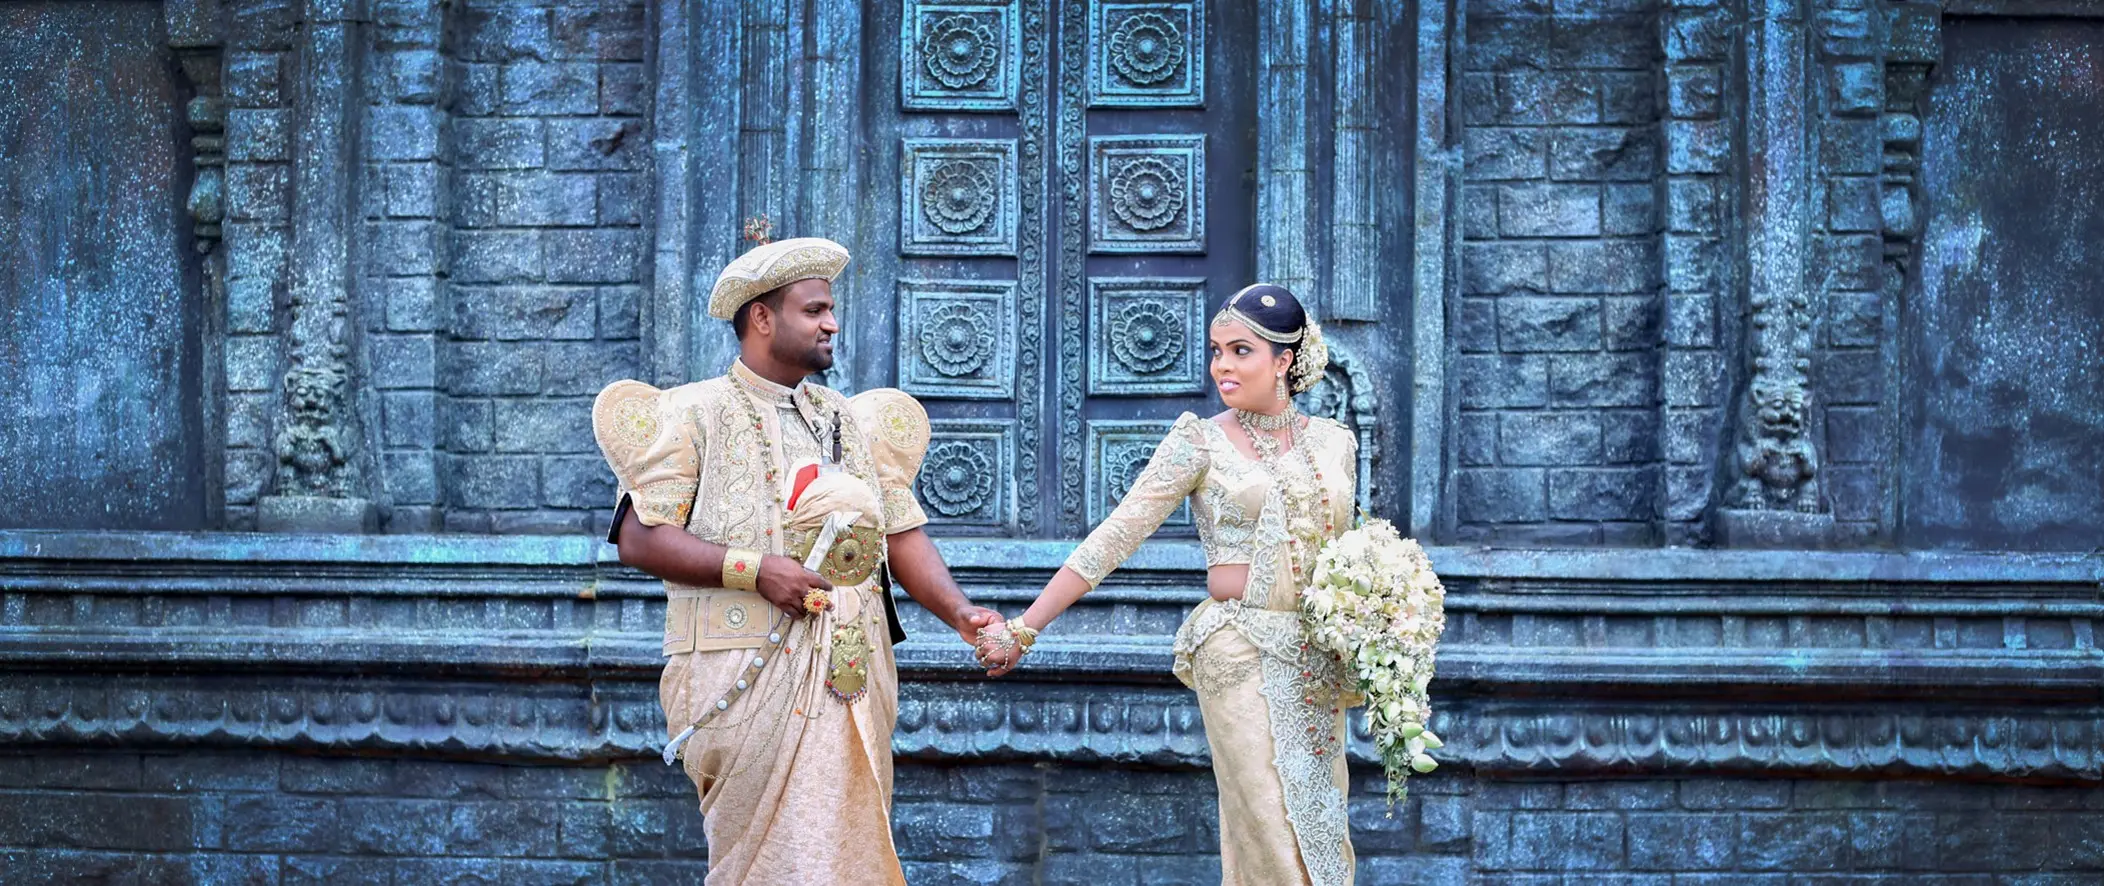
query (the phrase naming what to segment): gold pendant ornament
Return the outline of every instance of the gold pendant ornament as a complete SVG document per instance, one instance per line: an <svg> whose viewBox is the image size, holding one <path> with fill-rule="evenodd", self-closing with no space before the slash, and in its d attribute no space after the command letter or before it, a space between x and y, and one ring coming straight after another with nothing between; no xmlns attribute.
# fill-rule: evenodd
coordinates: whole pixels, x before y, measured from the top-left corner
<svg viewBox="0 0 2104 886"><path fill-rule="evenodd" d="M866 694L868 678L868 660L873 651L863 631L859 626L850 625L837 628L833 631L829 670L826 685L829 692L842 703L849 704L859 700Z"/></svg>

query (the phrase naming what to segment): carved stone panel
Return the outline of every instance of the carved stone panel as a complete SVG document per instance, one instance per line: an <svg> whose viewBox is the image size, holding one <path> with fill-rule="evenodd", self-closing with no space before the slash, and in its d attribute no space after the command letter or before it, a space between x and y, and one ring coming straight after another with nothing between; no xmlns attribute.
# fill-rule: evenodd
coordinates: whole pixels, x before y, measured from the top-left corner
<svg viewBox="0 0 2104 886"><path fill-rule="evenodd" d="M1089 394L1098 395L1203 394L1205 338L1201 323L1206 290L1204 278L1092 278L1089 282L1094 346L1089 350Z"/></svg>
<svg viewBox="0 0 2104 886"><path fill-rule="evenodd" d="M1102 3L1094 6L1090 24L1090 106L1200 107L1204 106L1205 8L1203 0L1188 2L1132 3Z"/></svg>
<svg viewBox="0 0 2104 886"><path fill-rule="evenodd" d="M1088 522L1093 526L1107 517L1143 471L1155 450L1174 425L1171 421L1147 420L1096 420L1088 424ZM1189 506L1185 502L1164 524L1190 526Z"/></svg>
<svg viewBox="0 0 2104 886"><path fill-rule="evenodd" d="M1018 185L1015 140L904 139L901 169L901 250L903 254L938 256L975 255L1013 256L1017 253Z"/></svg>
<svg viewBox="0 0 2104 886"><path fill-rule="evenodd" d="M1378 408L1380 400L1370 373L1351 347L1332 340L1328 344L1330 361L1322 380L1296 398L1297 407L1307 414L1336 420L1352 432L1358 443L1358 461L1356 469L1357 508L1363 512L1371 512L1373 498L1379 490Z"/></svg>
<svg viewBox="0 0 2104 886"><path fill-rule="evenodd" d="M932 420L932 440L915 488L933 524L1007 528L1013 520L1014 428L1012 421Z"/></svg>
<svg viewBox="0 0 2104 886"><path fill-rule="evenodd" d="M1158 135L1154 136L1106 136L1090 138L1090 194L1091 250L1098 253L1205 253L1205 135Z"/></svg>
<svg viewBox="0 0 2104 886"><path fill-rule="evenodd" d="M1021 54L1021 32L1017 3L956 2L949 0L906 0L902 29L901 76L903 108L918 111L1013 111L1016 107L1019 61Z"/></svg>
<svg viewBox="0 0 2104 886"><path fill-rule="evenodd" d="M1008 399L1014 395L1015 335L1018 325L1015 282L1011 281L942 280L906 280L899 283L898 377L901 388L917 396L948 399Z"/></svg>

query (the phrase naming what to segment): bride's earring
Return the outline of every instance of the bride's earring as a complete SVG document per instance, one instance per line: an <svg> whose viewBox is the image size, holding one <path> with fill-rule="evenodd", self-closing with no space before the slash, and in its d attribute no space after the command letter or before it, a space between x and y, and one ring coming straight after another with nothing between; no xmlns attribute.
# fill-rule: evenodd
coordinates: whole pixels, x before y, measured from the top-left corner
<svg viewBox="0 0 2104 886"><path fill-rule="evenodd" d="M1290 398L1286 378L1285 370L1280 370L1275 377L1275 390L1277 398L1281 403L1289 402Z"/></svg>

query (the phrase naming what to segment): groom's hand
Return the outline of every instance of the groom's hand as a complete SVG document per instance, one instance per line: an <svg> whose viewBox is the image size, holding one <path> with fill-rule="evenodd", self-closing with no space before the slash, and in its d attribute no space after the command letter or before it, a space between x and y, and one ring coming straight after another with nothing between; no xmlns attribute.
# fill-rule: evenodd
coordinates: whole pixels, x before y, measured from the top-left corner
<svg viewBox="0 0 2104 886"><path fill-rule="evenodd" d="M953 615L950 624L957 632L961 640L969 645L976 645L980 630L990 625L1004 622L998 613L988 608L970 604L959 607Z"/></svg>
<svg viewBox="0 0 2104 886"><path fill-rule="evenodd" d="M830 591L832 584L821 575L786 556L769 554L763 556L755 591L792 619L804 616L804 600L811 591L818 590Z"/></svg>

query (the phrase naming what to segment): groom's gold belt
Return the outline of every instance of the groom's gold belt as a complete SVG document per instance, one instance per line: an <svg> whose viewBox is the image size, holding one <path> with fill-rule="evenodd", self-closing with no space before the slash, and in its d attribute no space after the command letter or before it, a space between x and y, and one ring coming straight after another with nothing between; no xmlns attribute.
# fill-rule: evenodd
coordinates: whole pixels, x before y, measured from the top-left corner
<svg viewBox="0 0 2104 886"><path fill-rule="evenodd" d="M667 583L663 652L667 656L683 653L755 648L763 646L779 611L756 592L732 589L677 586Z"/></svg>

